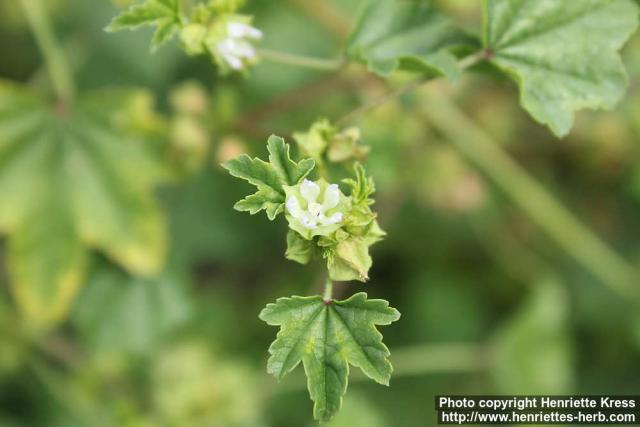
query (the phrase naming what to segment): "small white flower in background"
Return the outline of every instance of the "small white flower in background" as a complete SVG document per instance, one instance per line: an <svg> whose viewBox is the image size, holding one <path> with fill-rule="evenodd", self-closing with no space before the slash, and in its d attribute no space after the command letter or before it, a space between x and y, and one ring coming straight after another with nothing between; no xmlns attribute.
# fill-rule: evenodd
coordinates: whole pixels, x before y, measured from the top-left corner
<svg viewBox="0 0 640 427"><path fill-rule="evenodd" d="M256 28L244 23L238 22L227 22L226 27L227 37L217 43L217 48L218 52L231 69L236 70L241 70L245 67L247 63L253 63L256 58L256 52L251 42L262 39L262 32Z"/></svg>
<svg viewBox="0 0 640 427"><path fill-rule="evenodd" d="M327 235L339 229L344 216L345 198L336 184L328 184L322 180L315 182L305 179L298 186L284 187L287 194L286 203L286 210L291 228L298 232L307 239L317 235Z"/></svg>

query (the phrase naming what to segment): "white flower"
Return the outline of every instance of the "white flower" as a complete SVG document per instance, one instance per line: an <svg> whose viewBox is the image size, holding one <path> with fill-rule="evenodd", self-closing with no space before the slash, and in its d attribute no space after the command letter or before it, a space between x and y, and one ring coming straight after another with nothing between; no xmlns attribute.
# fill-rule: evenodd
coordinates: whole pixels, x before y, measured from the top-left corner
<svg viewBox="0 0 640 427"><path fill-rule="evenodd" d="M262 38L262 32L256 28L244 23L238 22L228 22L226 27L227 37L218 42L216 46L219 54L227 63L229 67L235 70L240 70L244 68L246 62L253 62L256 58L256 52L251 42Z"/></svg>
<svg viewBox="0 0 640 427"><path fill-rule="evenodd" d="M336 184L331 184L326 187L322 196L322 203L318 202L321 190L319 185L306 179L300 185L300 194L307 203L306 210L302 208L297 197L290 194L286 201L286 206L287 210L292 217L296 219L307 229L315 229L320 226L328 226L340 223L343 218L343 212L337 212L327 216L327 212L337 206L340 200L340 190Z"/></svg>

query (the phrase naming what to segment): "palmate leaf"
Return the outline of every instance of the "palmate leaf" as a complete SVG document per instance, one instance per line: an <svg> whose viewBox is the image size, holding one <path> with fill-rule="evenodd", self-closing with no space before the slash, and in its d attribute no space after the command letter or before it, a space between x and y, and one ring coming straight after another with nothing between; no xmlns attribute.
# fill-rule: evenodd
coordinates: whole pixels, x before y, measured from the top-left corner
<svg viewBox="0 0 640 427"><path fill-rule="evenodd" d="M623 95L627 82L626 74L618 51L638 26L637 7L631 0L589 0L569 1L547 0L485 0L484 45L492 54L491 62L511 75L520 87L520 98L522 106L538 121L549 126L557 136L566 136L573 124L573 112L582 109L612 109Z"/></svg>
<svg viewBox="0 0 640 427"><path fill-rule="evenodd" d="M329 420L340 408L348 384L349 364L360 368L368 377L381 384L388 385L392 370L392 366L388 360L389 351L382 341L382 336L374 325L387 325L399 319L400 315L398 311L388 306L386 300L368 299L366 293L358 293L346 300L325 302L320 296L281 298L274 304L269 304L260 314L261 319L271 325L280 326L280 330L269 350L271 356L268 362L267 371L280 379L302 362L306 373L309 392L314 404L314 418L321 421Z"/></svg>
<svg viewBox="0 0 640 427"><path fill-rule="evenodd" d="M462 47L478 45L477 41L454 27L446 17L439 12L427 1L370 0L366 5L349 40L348 53L350 57L367 63L369 69L376 74L387 77L395 70L400 69L418 71L430 74L443 75L455 82L459 75L456 58L453 51Z"/></svg>
<svg viewBox="0 0 640 427"><path fill-rule="evenodd" d="M65 316L83 280L89 248L99 249L112 259L131 271L140 274L155 274L163 264L166 242L165 221L151 191L155 183L164 177L165 172L161 164L141 140L127 136L123 129L123 118L130 121L134 115L122 118L118 105L128 106L139 93L130 90L116 102L108 101L103 92L80 98L72 110L58 111L27 89L0 81L0 214L0 231L8 235L8 268L16 301L30 322L39 327L47 326Z"/></svg>
<svg viewBox="0 0 640 427"><path fill-rule="evenodd" d="M94 352L124 353L141 356L146 355L156 350L165 337L184 324L191 317L193 306L187 295L186 288L176 275L164 272L160 276L149 279L130 276L115 268L102 267L90 275L85 288L74 307L71 319L83 342Z"/></svg>
<svg viewBox="0 0 640 427"><path fill-rule="evenodd" d="M231 175L245 180L257 187L258 191L235 204L234 209L241 211L248 211L252 215L264 209L271 221L283 210L285 198L284 185L296 185L309 174L316 164L312 159L304 159L297 163L291 159L289 145L285 143L283 138L273 135L268 139L267 147L269 154L269 163L257 158L252 158L244 154L223 164L224 168L228 170Z"/></svg>
<svg viewBox="0 0 640 427"><path fill-rule="evenodd" d="M111 32L126 29L135 29L141 26L148 25L154 25L157 27L152 40L151 46L154 51L171 38L181 27L181 16L179 0L145 0L144 3L135 5L124 11L119 15L115 17L106 29Z"/></svg>

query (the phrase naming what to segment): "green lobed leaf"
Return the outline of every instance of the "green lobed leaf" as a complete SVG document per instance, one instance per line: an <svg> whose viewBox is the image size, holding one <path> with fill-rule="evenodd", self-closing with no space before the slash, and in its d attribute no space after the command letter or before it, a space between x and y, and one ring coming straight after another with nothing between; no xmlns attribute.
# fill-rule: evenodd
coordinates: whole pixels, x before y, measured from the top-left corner
<svg viewBox="0 0 640 427"><path fill-rule="evenodd" d="M626 73L618 51L638 26L638 7L630 0L589 0L569 1L547 0L485 0L484 35L484 44L491 54L491 62L512 76L520 88L520 101L523 107L538 121L549 126L556 136L565 136L573 126L573 113L581 109L612 109L618 102L624 93L627 83Z"/></svg>
<svg viewBox="0 0 640 427"><path fill-rule="evenodd" d="M290 372L301 362L304 366L311 398L314 402L314 418L321 421L327 421L339 410L348 385L349 364L360 368L368 377L381 384L388 385L393 367L388 360L389 351L382 341L382 336L374 325L387 325L399 319L400 315L398 311L388 306L388 302L377 299L367 299L366 293L358 293L346 300L325 302L320 296L282 298L267 306L260 314L261 319L271 325L280 326L280 331L269 349L270 355L266 371L279 379Z"/></svg>
<svg viewBox="0 0 640 427"><path fill-rule="evenodd" d="M56 109L27 89L7 82L0 82L0 197L3 201L0 211L0 232L8 234L8 268L14 295L28 321L36 328L45 327L64 317L84 278L87 255L90 249L98 249L131 272L142 275L155 274L163 265L166 246L165 220L152 192L155 185L167 176L160 160L143 138L135 137L134 127L140 124L136 114L127 114L134 98L140 98L140 90L109 98L102 91L81 97L72 108Z"/></svg>
<svg viewBox="0 0 640 427"><path fill-rule="evenodd" d="M157 28L152 40L151 46L153 51L169 40L172 36L178 32L181 27L181 18L180 13L179 0L145 0L144 3L134 5L117 16L116 16L105 30L111 32L126 29L135 29L141 26L148 25L156 26Z"/></svg>
<svg viewBox="0 0 640 427"><path fill-rule="evenodd" d="M291 159L289 145L285 143L283 138L272 135L268 140L267 145L269 156L269 163L257 158L252 158L245 154L229 161L222 165L231 175L245 180L257 187L258 191L235 204L234 209L241 211L247 211L252 215L264 209L271 221L284 209L285 194L283 186L288 185L296 185L306 177L316 165L312 159L304 159L297 163Z"/></svg>
<svg viewBox="0 0 640 427"><path fill-rule="evenodd" d="M192 310L192 306L183 283L171 274L165 273L156 278L149 279L133 278L113 268L100 268L88 281L85 291L81 294L72 316L72 323L77 329L82 339L96 352L120 352L137 355L146 355L159 347L165 337L189 320Z"/></svg>
<svg viewBox="0 0 640 427"><path fill-rule="evenodd" d="M348 55L352 58L366 63L371 71L386 78L397 69L417 71L429 74L442 75L454 81L459 77L459 71L454 51L463 47L476 45L477 41L452 25L448 18L438 12L429 1L369 0L364 9L348 42Z"/></svg>

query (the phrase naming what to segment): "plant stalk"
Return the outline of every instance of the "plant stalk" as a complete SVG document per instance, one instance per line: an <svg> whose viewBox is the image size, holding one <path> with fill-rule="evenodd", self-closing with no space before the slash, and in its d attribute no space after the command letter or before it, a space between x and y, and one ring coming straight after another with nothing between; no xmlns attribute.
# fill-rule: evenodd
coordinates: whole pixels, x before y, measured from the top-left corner
<svg viewBox="0 0 640 427"><path fill-rule="evenodd" d="M440 131L452 143L474 164L481 170L528 215L530 219L546 232L558 245L569 253L574 259L603 283L622 296L636 298L640 295L637 285L638 271L629 263L609 247L556 199L521 166L514 161L495 141L474 123L451 101L447 95L438 90L430 90L426 102L422 102L422 113L432 126Z"/></svg>
<svg viewBox="0 0 640 427"><path fill-rule="evenodd" d="M389 90L388 92L378 97L335 120L336 126L344 126L386 103L418 88L427 83L438 79L438 77L431 77L416 79L397 88ZM467 56L459 60L458 64L458 68L462 71L471 67L489 58L491 53L488 50L484 49Z"/></svg>
<svg viewBox="0 0 640 427"><path fill-rule="evenodd" d="M333 281L329 278L328 274L327 277L325 281L325 287L323 296L323 300L328 303L332 300L333 294Z"/></svg>
<svg viewBox="0 0 640 427"><path fill-rule="evenodd" d="M73 100L75 93L75 89L70 68L66 59L62 48L58 42L53 32L51 24L43 7L41 0L19 0L25 13L27 19L31 30L38 46L45 59L54 90L59 101L66 104Z"/></svg>
<svg viewBox="0 0 640 427"><path fill-rule="evenodd" d="M259 58L272 62L277 63L305 68L313 69L323 71L336 71L342 68L347 62L343 59L325 59L302 56L294 54L268 49L258 49L257 51Z"/></svg>

